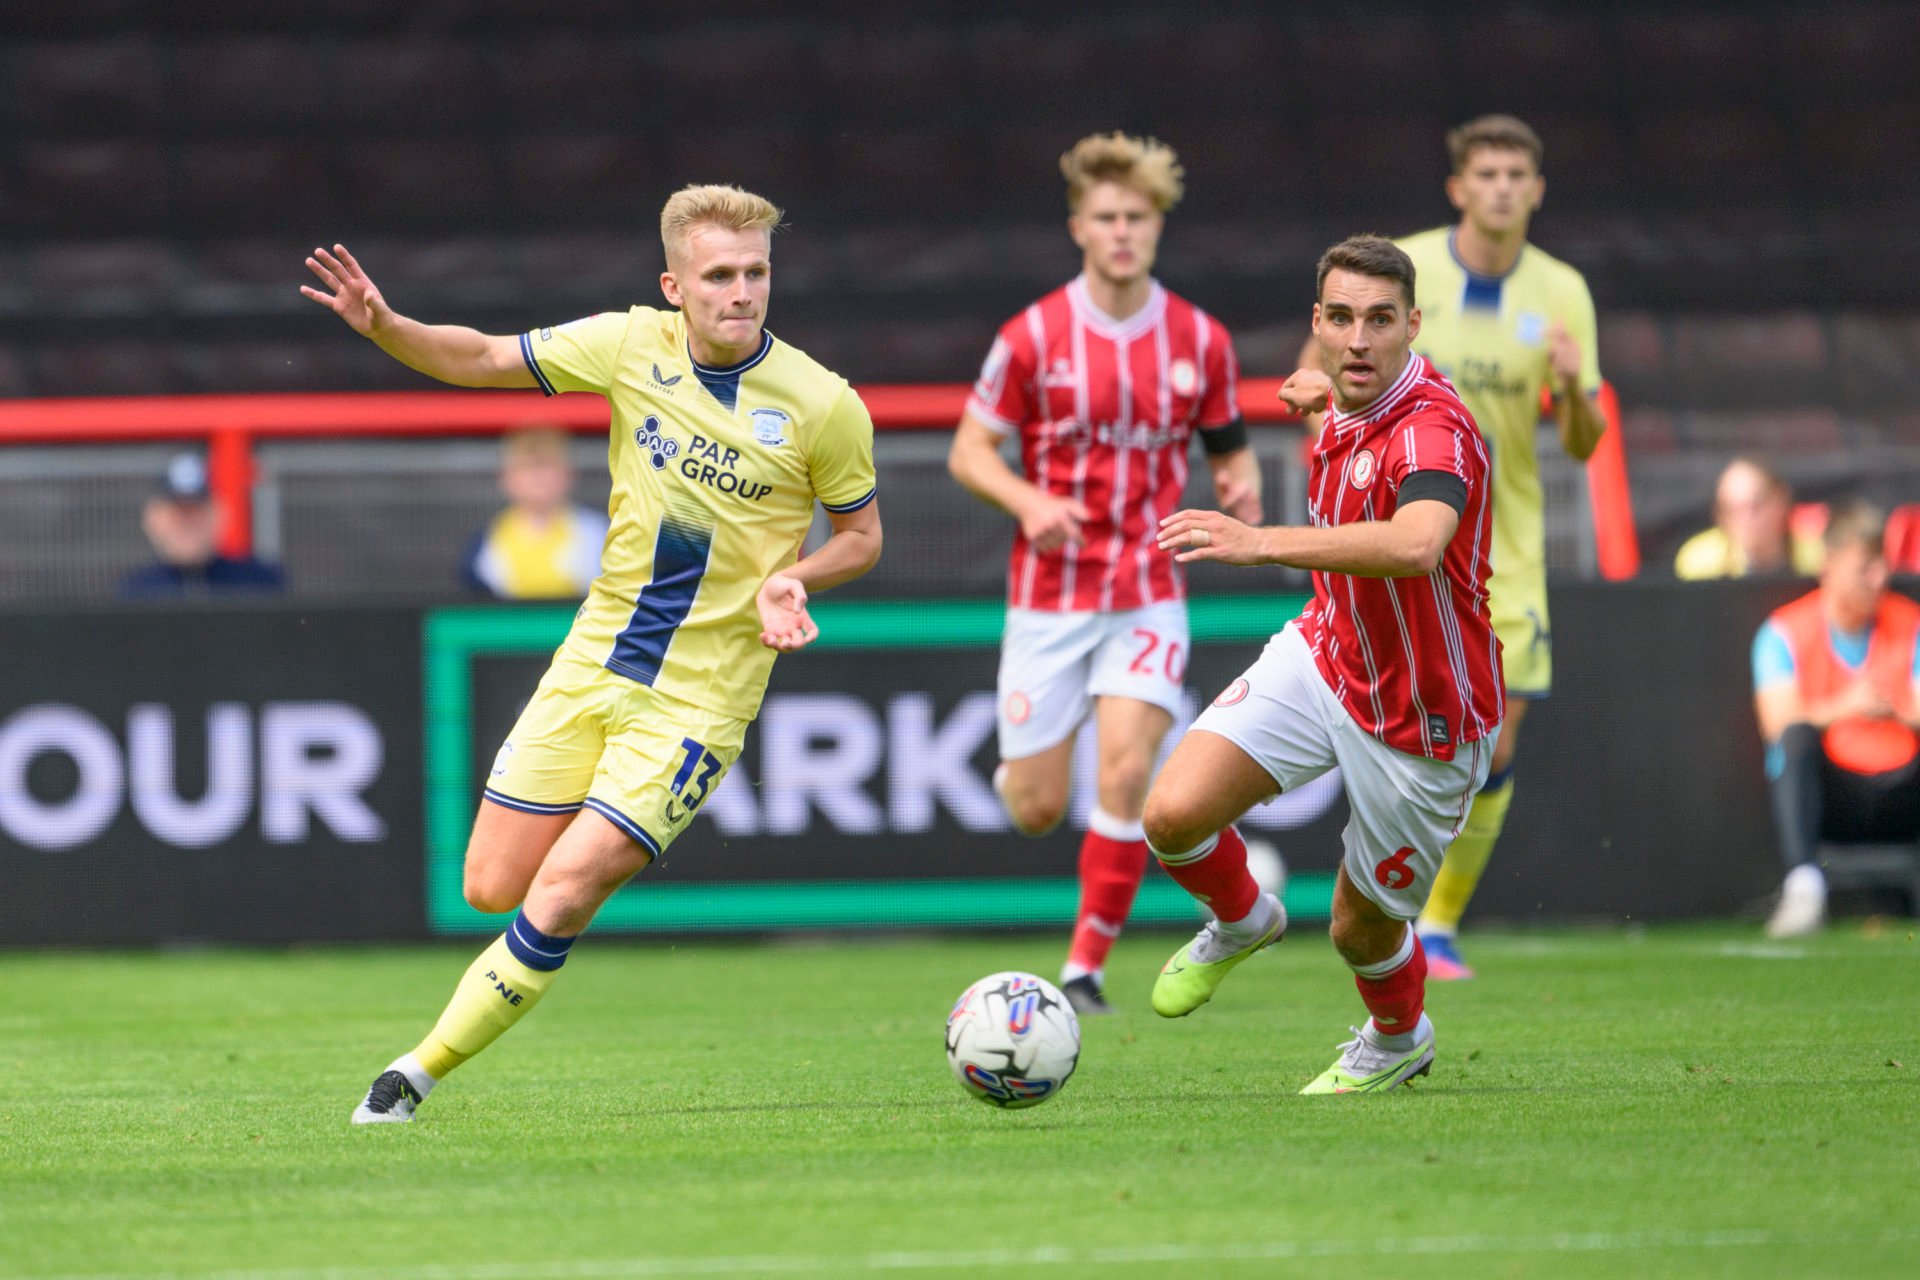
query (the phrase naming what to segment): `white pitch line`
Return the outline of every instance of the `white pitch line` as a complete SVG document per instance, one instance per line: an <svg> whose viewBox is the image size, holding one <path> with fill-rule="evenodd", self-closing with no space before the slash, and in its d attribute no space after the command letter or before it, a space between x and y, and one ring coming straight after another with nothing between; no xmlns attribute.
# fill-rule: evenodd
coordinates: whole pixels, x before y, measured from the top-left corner
<svg viewBox="0 0 1920 1280"><path fill-rule="evenodd" d="M12 1273L22 1280L621 1280L625 1278L786 1274L874 1274L931 1270L1059 1266L1106 1266L1414 1255L1611 1253L1662 1249L1711 1250L1799 1245L1827 1248L1920 1243L1920 1227L1857 1235L1752 1228L1709 1231L1575 1232L1512 1236L1480 1234L1361 1240L1273 1241L1244 1244L1153 1244L1096 1248L1048 1247L955 1251L898 1251L843 1255L762 1255L586 1260L571 1262L240 1270L205 1272L135 1272L94 1274Z"/></svg>

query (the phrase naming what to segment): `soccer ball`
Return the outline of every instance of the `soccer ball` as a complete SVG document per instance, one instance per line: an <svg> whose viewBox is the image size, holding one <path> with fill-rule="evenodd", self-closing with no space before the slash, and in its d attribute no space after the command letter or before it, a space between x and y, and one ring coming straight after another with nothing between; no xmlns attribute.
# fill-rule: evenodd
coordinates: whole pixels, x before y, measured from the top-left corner
<svg viewBox="0 0 1920 1280"><path fill-rule="evenodd" d="M955 1078L970 1095L997 1108L1022 1108L1036 1105L1058 1094L1076 1068L1081 1045L1077 1016L1061 992L1046 980L1024 972L1001 972L974 982L956 1001L948 1017L945 1038L948 1059Z"/></svg>

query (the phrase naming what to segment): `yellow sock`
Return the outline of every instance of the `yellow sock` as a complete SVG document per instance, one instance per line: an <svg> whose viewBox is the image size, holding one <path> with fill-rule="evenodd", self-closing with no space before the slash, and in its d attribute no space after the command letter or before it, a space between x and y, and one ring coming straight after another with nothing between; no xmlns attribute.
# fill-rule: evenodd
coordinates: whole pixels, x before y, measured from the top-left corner
<svg viewBox="0 0 1920 1280"><path fill-rule="evenodd" d="M530 969L511 953L504 934L479 955L464 975L433 1030L412 1053L435 1081L485 1048L517 1022L539 1001L560 971Z"/></svg>
<svg viewBox="0 0 1920 1280"><path fill-rule="evenodd" d="M1476 889L1506 820L1514 791L1511 776L1501 784L1477 795L1461 832L1447 850L1425 906L1415 926L1419 932L1455 933Z"/></svg>

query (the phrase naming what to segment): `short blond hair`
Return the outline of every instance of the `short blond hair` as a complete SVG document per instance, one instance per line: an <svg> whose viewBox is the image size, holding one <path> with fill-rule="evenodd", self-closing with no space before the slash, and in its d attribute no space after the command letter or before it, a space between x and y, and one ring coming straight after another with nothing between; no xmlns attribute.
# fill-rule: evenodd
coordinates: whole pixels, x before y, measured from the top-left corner
<svg viewBox="0 0 1920 1280"><path fill-rule="evenodd" d="M1060 158L1060 169L1067 183L1069 212L1076 212L1088 191L1101 182L1114 182L1146 195L1159 213L1166 213L1179 203L1184 194L1184 170L1172 148L1156 139L1135 137L1118 131L1108 134L1093 134L1081 139Z"/></svg>
<svg viewBox="0 0 1920 1280"><path fill-rule="evenodd" d="M783 219L783 211L763 197L734 186L717 184L691 184L675 192L666 203L661 214L661 239L669 262L684 251L692 229L708 224L732 231L763 230L771 236Z"/></svg>

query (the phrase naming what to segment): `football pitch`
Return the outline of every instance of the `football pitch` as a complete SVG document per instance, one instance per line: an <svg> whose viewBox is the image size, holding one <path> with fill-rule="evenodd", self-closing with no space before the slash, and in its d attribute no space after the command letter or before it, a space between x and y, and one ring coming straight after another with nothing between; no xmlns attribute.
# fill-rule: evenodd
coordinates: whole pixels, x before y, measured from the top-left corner
<svg viewBox="0 0 1920 1280"><path fill-rule="evenodd" d="M0 970L0 1276L255 1276L277 1280L485 1280L643 1276L1599 1276L1913 1275L1920 1246L1920 949L1909 921L1851 922L1808 942L1765 944L1752 925L1474 935L1470 955L1482 977L1429 991L1440 1053L1429 1081L1376 1098L1297 1098L1294 1091L1330 1062L1361 1006L1317 923L1235 973L1212 1006L1172 1023L1145 1008L1152 974L1179 937L1136 933L1121 941L1108 981L1122 1014L1085 1023L1080 1070L1056 1101L1003 1113L963 1097L941 1054L944 1014L970 979L1008 967L1054 974L1061 942L1052 936L639 946L587 938L541 1009L434 1093L413 1125L350 1130L346 1117L373 1074L429 1026L471 948L3 956Z"/></svg>

